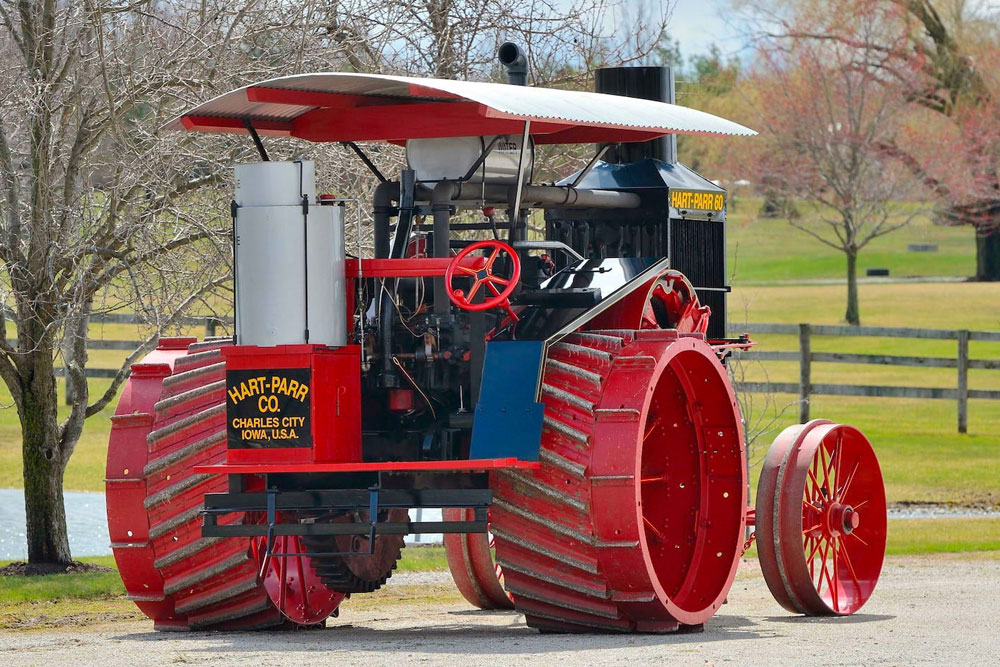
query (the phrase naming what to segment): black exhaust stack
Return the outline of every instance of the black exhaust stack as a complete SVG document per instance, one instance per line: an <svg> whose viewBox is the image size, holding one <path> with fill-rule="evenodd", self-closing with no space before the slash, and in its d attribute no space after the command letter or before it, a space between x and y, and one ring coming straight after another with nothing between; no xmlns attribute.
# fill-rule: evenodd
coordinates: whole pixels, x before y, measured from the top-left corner
<svg viewBox="0 0 1000 667"><path fill-rule="evenodd" d="M665 66L649 67L617 67L596 69L595 92L638 98L670 103L675 103L674 73L671 67ZM648 157L672 164L677 163L676 135L668 135L648 142L619 144L611 146L603 159L608 162L621 164L638 162Z"/></svg>
<svg viewBox="0 0 1000 667"><path fill-rule="evenodd" d="M505 67L507 76L508 83L512 85L526 86L527 82L528 60L526 55L518 45L512 42L505 42L499 48L497 56L501 64Z"/></svg>

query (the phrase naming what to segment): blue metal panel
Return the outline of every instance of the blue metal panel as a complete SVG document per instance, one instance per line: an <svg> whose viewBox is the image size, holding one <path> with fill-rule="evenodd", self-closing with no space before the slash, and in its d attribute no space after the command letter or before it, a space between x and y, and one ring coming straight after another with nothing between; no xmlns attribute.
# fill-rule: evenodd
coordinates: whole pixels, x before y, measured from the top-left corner
<svg viewBox="0 0 1000 667"><path fill-rule="evenodd" d="M540 378L544 348L543 341L503 341L487 343L479 401L476 405L470 456L474 459L511 458L528 461L538 460L544 410L543 404L535 401Z"/></svg>

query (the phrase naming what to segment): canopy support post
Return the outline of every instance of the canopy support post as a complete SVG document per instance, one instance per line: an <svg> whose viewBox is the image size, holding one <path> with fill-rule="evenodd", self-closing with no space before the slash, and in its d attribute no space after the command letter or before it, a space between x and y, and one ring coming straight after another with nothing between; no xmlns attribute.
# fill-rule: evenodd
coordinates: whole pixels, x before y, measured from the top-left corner
<svg viewBox="0 0 1000 667"><path fill-rule="evenodd" d="M244 119L243 124L252 138L262 161L266 162L270 161L269 157L259 135L249 119Z"/></svg>

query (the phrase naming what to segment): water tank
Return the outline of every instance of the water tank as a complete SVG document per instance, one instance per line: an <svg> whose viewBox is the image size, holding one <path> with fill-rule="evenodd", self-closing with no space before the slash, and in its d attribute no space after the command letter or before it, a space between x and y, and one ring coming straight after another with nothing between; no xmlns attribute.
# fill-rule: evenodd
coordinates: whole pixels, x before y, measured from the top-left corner
<svg viewBox="0 0 1000 667"><path fill-rule="evenodd" d="M415 171L416 179L421 182L434 182L444 180L456 180L464 178L485 150L497 137L492 136L482 137L469 137L414 139L406 141L406 155L408 166ZM499 137L486 159L469 178L469 183L516 184L521 150L521 135L508 135ZM534 143L530 136L523 167L523 182L529 182L533 167L534 153Z"/></svg>
<svg viewBox="0 0 1000 667"><path fill-rule="evenodd" d="M319 206L316 199L314 165L311 161L243 163L236 167L236 217L234 224L236 280L236 344L264 346L310 343L337 346L346 344L346 310L344 236L344 210L342 206ZM309 206L302 206L304 196Z"/></svg>

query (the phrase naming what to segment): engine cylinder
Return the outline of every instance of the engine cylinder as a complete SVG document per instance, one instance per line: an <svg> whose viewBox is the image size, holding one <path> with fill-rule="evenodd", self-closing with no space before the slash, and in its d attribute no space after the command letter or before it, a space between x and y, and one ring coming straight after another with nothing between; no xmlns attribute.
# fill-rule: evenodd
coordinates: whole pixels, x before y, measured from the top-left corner
<svg viewBox="0 0 1000 667"><path fill-rule="evenodd" d="M344 228L344 210L342 206L319 206L316 199L314 165L310 161L244 163L236 167L236 217L234 221L236 280L236 331L238 344L265 346L308 343L339 346L346 345L346 310Z"/></svg>

